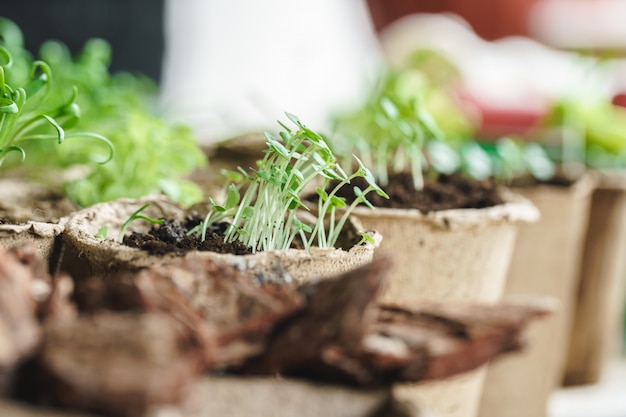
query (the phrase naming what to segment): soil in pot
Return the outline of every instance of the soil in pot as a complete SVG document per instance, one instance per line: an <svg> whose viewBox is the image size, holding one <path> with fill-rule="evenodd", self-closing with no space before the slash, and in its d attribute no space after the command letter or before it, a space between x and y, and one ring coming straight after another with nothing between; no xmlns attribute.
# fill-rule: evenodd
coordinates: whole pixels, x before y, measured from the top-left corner
<svg viewBox="0 0 626 417"><path fill-rule="evenodd" d="M480 181L457 174L448 175L440 174L438 178L425 178L424 190L415 191L411 174L407 173L397 173L390 176L388 184L383 187L390 198L386 199L374 193L370 193L367 198L375 207L399 209L417 209L424 213L435 211L464 208L480 209L502 204L503 200L494 182L490 180L484 180ZM348 185L342 188L338 195L352 202L355 194L351 191L353 186L357 186L363 190L368 186L363 178L357 178Z"/></svg>
<svg viewBox="0 0 626 417"><path fill-rule="evenodd" d="M196 215L190 215L183 221L164 219L163 223L152 226L147 233L134 232L124 238L123 243L127 246L144 250L153 255L164 255L168 253L176 253L182 255L192 251L207 251L225 254L242 255L253 254L253 249L238 241L229 242L225 240L225 234L229 225L226 221L210 226L207 231L205 240L193 235L188 235L188 232L201 223L203 219ZM360 242L360 236L353 230L349 228L349 234L338 241L337 247L347 250ZM291 246L295 249L302 249L301 243L296 240Z"/></svg>
<svg viewBox="0 0 626 417"><path fill-rule="evenodd" d="M183 230L188 229L188 214L202 212L202 210L184 208L163 197L151 197L138 200L130 199L122 199L92 206L75 213L68 219L63 236L65 247L65 254L62 269L77 276L99 275L104 278L114 276L123 271L140 269L180 257L184 250L173 245L162 254L154 255L149 252L120 244L117 239L123 225L133 213L143 205L148 204L143 214L154 219L162 218L178 221ZM351 232L339 235L343 242L337 242L334 248L311 247L308 252L291 248L284 250L258 251L253 254L248 253L248 248L242 248L243 255L200 250L199 254L225 264L235 265L242 269L251 269L262 280L295 280L299 282L314 276L324 276L339 273L371 261L374 252L381 240L381 236L375 231L367 231L374 237L374 243L370 243L355 245L355 236L361 239L360 232L365 230L351 218L342 230ZM149 246L158 241L149 232L152 225L144 221L133 221L128 228L128 232L138 232L144 234ZM166 240L181 234L176 225L166 224ZM101 233L106 225L106 236L95 237ZM213 232L206 237L213 238ZM156 247L157 253L162 250Z"/></svg>
<svg viewBox="0 0 626 417"><path fill-rule="evenodd" d="M182 255L191 251L208 251L238 255L252 254L252 249L238 241L227 242L223 239L228 226L227 222L210 226L207 230L207 238L203 240L187 233L203 221L199 216L190 216L182 222L165 218L162 224L155 225L146 233L135 232L124 237L123 243L127 246L144 250L153 255L163 255L173 252Z"/></svg>

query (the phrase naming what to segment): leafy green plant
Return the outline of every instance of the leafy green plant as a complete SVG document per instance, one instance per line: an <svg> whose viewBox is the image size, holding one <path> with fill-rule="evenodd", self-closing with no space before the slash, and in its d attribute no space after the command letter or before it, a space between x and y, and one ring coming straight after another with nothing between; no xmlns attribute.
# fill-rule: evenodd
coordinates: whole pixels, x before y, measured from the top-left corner
<svg viewBox="0 0 626 417"><path fill-rule="evenodd" d="M626 108L613 105L609 100L590 97L583 99L566 99L555 102L548 114L542 121L541 128L545 129L550 132L560 132L561 142L548 148L551 158L560 163L569 163L580 168L586 166L594 168L616 168L623 169L626 165Z"/></svg>
<svg viewBox="0 0 626 417"><path fill-rule="evenodd" d="M542 145L534 142L529 142L517 141L510 137L504 137L492 143L482 145L490 160L492 173L491 174L498 182L506 184L511 184L514 180L529 177L539 181L546 181L550 179L554 176L556 169L555 164L549 156Z"/></svg>
<svg viewBox="0 0 626 417"><path fill-rule="evenodd" d="M269 133L265 133L267 146L264 158L258 162L251 174L242 169L228 174L233 182L228 187L225 202L222 206L211 201L212 208L202 225L191 231L204 239L209 225L227 218L233 218L225 236L226 241L238 240L256 250L288 249L297 236L306 250L314 244L320 247L333 247L347 219L354 207L360 203L372 206L366 199L366 194L373 191L386 198L385 192L375 183L373 174L357 159L359 166L357 171L349 175L342 169L324 137L308 128L294 115L286 114L297 129L291 129L282 123L283 130L279 135L282 141ZM313 184L317 184L318 204L315 222L311 225L300 219L299 212L309 209L300 197ZM356 177L363 177L369 186L364 190L354 186L355 201L348 206L344 199L336 195L339 189ZM332 180L338 183L330 192L326 191Z"/></svg>
<svg viewBox="0 0 626 417"><path fill-rule="evenodd" d="M440 174L460 173L480 180L492 177L503 183L510 183L516 176L531 176L540 180L546 180L554 174L555 168L543 147L535 143L520 142L509 138L501 138L492 146L481 144L473 138L474 131L466 122L460 123L461 129L442 128L440 123L441 117L435 118L428 105L427 99L433 95L438 85L429 84L415 67L385 72L378 84L361 107L350 113L339 115L335 121L335 130L342 142L337 143L340 153L352 147L367 166L371 166L381 184L387 185L389 173L411 170L415 190L423 189L424 175L435 177ZM445 102L453 118L462 118L450 103L440 99L445 90L437 90L438 102ZM440 60L433 60L430 53L418 56L422 61L426 59L436 66L441 65ZM447 126L453 126L451 122L447 120Z"/></svg>
<svg viewBox="0 0 626 417"><path fill-rule="evenodd" d="M70 146L54 147L44 141L29 143L26 168L36 172L43 168L82 168L81 175L67 181L64 187L69 198L82 206L123 197L137 198L149 194L165 193L171 198L186 205L202 200L202 194L197 185L185 179L186 174L208 163L190 128L186 126L167 123L157 110L158 88L154 82L141 75L125 73L110 74L109 68L112 52L109 43L100 39L92 39L86 43L82 51L74 58L65 45L54 40L42 44L39 54L48 64L55 76L55 83L50 86L50 99L62 106L68 97L60 93L77 87L79 93L74 100L81 108L81 118L75 121L75 129L96 131L108 138L116 149L116 156L107 165L98 165L90 162L106 159L104 152L87 141L74 142ZM15 56L15 71L11 74L12 80L24 80L33 59L24 49L21 32L13 22L0 17L0 43Z"/></svg>
<svg viewBox="0 0 626 417"><path fill-rule="evenodd" d="M427 170L443 172L451 167L455 169L461 165L455 148L459 141L454 135L462 136L467 133L467 125L456 132L450 131L446 135L429 109L428 102L433 94L433 88L419 71L412 69L390 70L382 75L377 86L373 89L363 105L352 112L339 115L335 118L334 132L339 140L336 144L342 154L347 149L354 149L367 167L372 167L376 177L383 186L387 184L389 173L410 170L416 190L422 190L424 183L423 175ZM454 117L463 118L457 110L449 110ZM431 160L427 158L428 154L432 155Z"/></svg>
<svg viewBox="0 0 626 417"><path fill-rule="evenodd" d="M11 53L5 48L0 45L0 55L3 61L0 65L0 165L2 165L8 153L13 152L20 153L23 162L27 154L23 147L23 143L29 141L54 141L61 145L66 138L79 137L85 137L97 139L107 145L109 155L99 163L109 162L113 156L114 146L105 136L91 132L65 132L75 126L80 118L80 109L75 102L77 92L75 88L69 88L66 94L57 93L56 97L51 93L53 84L52 71L47 63L43 61L33 61L30 67L30 76L25 85L8 84L7 80L10 76L14 62Z"/></svg>

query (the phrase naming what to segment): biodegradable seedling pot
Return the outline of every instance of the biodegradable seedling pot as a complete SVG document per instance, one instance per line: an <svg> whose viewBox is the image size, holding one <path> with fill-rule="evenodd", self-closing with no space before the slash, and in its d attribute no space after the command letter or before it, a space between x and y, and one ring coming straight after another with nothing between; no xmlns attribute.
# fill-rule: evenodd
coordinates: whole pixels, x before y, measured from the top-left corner
<svg viewBox="0 0 626 417"><path fill-rule="evenodd" d="M602 171L599 176L598 186L593 193L580 273L579 284L568 355L564 377L564 385L580 385L598 382L608 361L618 356L623 338L623 317L626 293L626 173Z"/></svg>
<svg viewBox="0 0 626 417"><path fill-rule="evenodd" d="M536 221L540 214L529 201L518 196L506 195L504 204L482 209L454 209L424 214L415 209L359 208L353 212L366 228L375 228L385 237L375 256L389 254L397 260L397 266L391 274L387 290L382 298L388 301L409 305L423 300L437 300L491 302L499 300L505 284L506 275L519 223ZM395 394L401 399L434 411L443 417L468 417L476 415L485 369L478 370L448 380L420 385L400 385L395 390Z"/></svg>
<svg viewBox="0 0 626 417"><path fill-rule="evenodd" d="M328 417L359 417L373 415L379 411L383 412L390 400L391 394L389 388L368 389L347 387L329 384L323 384L284 378L256 377L208 376L201 379L191 394L191 403L183 414L178 410L168 410L167 406L156 410L149 415L183 415L190 417L217 416L240 417L256 416L261 417L290 417L294 416L309 417L323 416ZM0 401L0 414L15 417L95 417L90 413L40 408L7 401Z"/></svg>
<svg viewBox="0 0 626 417"><path fill-rule="evenodd" d="M139 200L122 199L107 203L101 203L75 213L68 218L63 239L66 247L63 268L74 274L112 276L122 271L138 269L167 261L181 255L174 253L159 256L151 255L144 251L122 245L115 240L122 226L132 213L146 203L151 205L141 213L154 218L181 220L189 213L184 208L164 197L148 197ZM344 272L371 261L375 249L383 238L377 232L370 232L375 242L352 247L349 250L311 247L308 253L303 250L293 249L258 252L250 255L235 255L212 252L199 252L217 262L232 265L250 271L262 281L281 281L293 279L297 282L302 282L314 276L327 276ZM137 221L132 223L128 231L146 232L151 225L146 222ZM95 237L102 226L107 226L107 238L103 239ZM353 231L362 230L355 220L352 224Z"/></svg>
<svg viewBox="0 0 626 417"><path fill-rule="evenodd" d="M74 210L75 206L65 199L61 198L49 189L26 180L17 178L0 179L0 188L2 197L0 201L0 246L9 248L22 245L26 243L31 243L39 255L45 259L49 259L52 266L56 264L57 253L54 249L59 246L60 236L64 228L65 216Z"/></svg>
<svg viewBox="0 0 626 417"><path fill-rule="evenodd" d="M505 297L528 294L554 297L560 304L558 312L545 321L530 328L528 334L529 346L526 351L514 358L509 358L489 366L481 401L480 417L545 417L548 398L560 382L565 360L585 234L595 179L587 174L569 187L541 185L517 189L538 207L541 213L541 220L534 224L525 225L520 228L505 290Z"/></svg>

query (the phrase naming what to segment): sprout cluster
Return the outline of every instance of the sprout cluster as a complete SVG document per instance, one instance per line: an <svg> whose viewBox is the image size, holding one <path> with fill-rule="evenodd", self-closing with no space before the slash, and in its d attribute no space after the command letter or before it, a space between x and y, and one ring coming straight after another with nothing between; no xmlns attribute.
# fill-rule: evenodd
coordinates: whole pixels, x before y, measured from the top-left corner
<svg viewBox="0 0 626 417"><path fill-rule="evenodd" d="M211 200L212 207L202 224L190 232L198 234L204 239L209 225L228 218L232 219L225 236L226 242L238 240L257 251L289 248L298 236L305 250L314 245L321 247L333 247L352 209L360 203L372 206L366 199L366 194L373 191L386 198L384 191L375 183L372 173L357 159L359 169L350 176L342 169L324 137L308 128L294 115L286 114L296 128L292 129L279 122L284 129L279 135L281 140L269 133L265 133L267 148L264 157L250 173L240 168L238 172L227 173L232 182L228 187L226 201L221 205ZM310 210L301 198L313 185L317 185L318 203L314 224L301 220L301 212ZM349 207L344 199L336 195L339 189L356 177L363 177L369 185L364 191L354 186L355 200ZM332 190L327 191L331 182L338 183ZM368 235L362 237L367 240Z"/></svg>

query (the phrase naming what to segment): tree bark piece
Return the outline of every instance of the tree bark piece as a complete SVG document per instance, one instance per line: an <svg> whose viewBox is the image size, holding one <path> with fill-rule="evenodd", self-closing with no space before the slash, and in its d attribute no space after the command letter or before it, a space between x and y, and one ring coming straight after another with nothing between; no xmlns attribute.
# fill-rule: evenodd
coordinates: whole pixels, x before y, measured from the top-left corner
<svg viewBox="0 0 626 417"><path fill-rule="evenodd" d="M14 368L23 360L32 354L41 339L41 327L37 319L37 303L33 295L36 273L46 267L36 259L32 246L8 250L0 250L0 393L5 392L8 388Z"/></svg>
<svg viewBox="0 0 626 417"><path fill-rule="evenodd" d="M307 284L299 290L307 296L307 306L276 329L266 352L245 364L239 371L246 373L260 373L315 377L331 381L341 381L366 386L388 385L397 382L416 382L444 378L474 369L502 354L518 350L522 347L521 334L528 321L553 312L552 304L542 300L517 304L501 305L449 304L430 302L418 303L410 309L400 305L376 305L376 298L391 266L388 258L380 258L371 264L335 278Z"/></svg>
<svg viewBox="0 0 626 417"><path fill-rule="evenodd" d="M199 358L196 350L190 349L184 332L176 322L161 314L99 313L92 316L80 318L72 323L62 322L51 322L46 325L44 342L39 359L48 395L54 404L100 412L113 416L131 417L144 415L153 408L166 404L180 404L185 400L194 377L199 373Z"/></svg>
<svg viewBox="0 0 626 417"><path fill-rule="evenodd" d="M191 254L186 257L158 267L145 269L136 274L126 274L112 281L94 278L78 286L77 299L83 312L92 312L110 309L121 311L138 308L148 312L160 312L168 315L184 325L204 351L205 365L207 369L221 368L241 363L249 357L261 353L265 348L265 342L274 325L303 306L304 299L293 287L268 284L261 285L249 275L231 266L219 265L206 258Z"/></svg>

